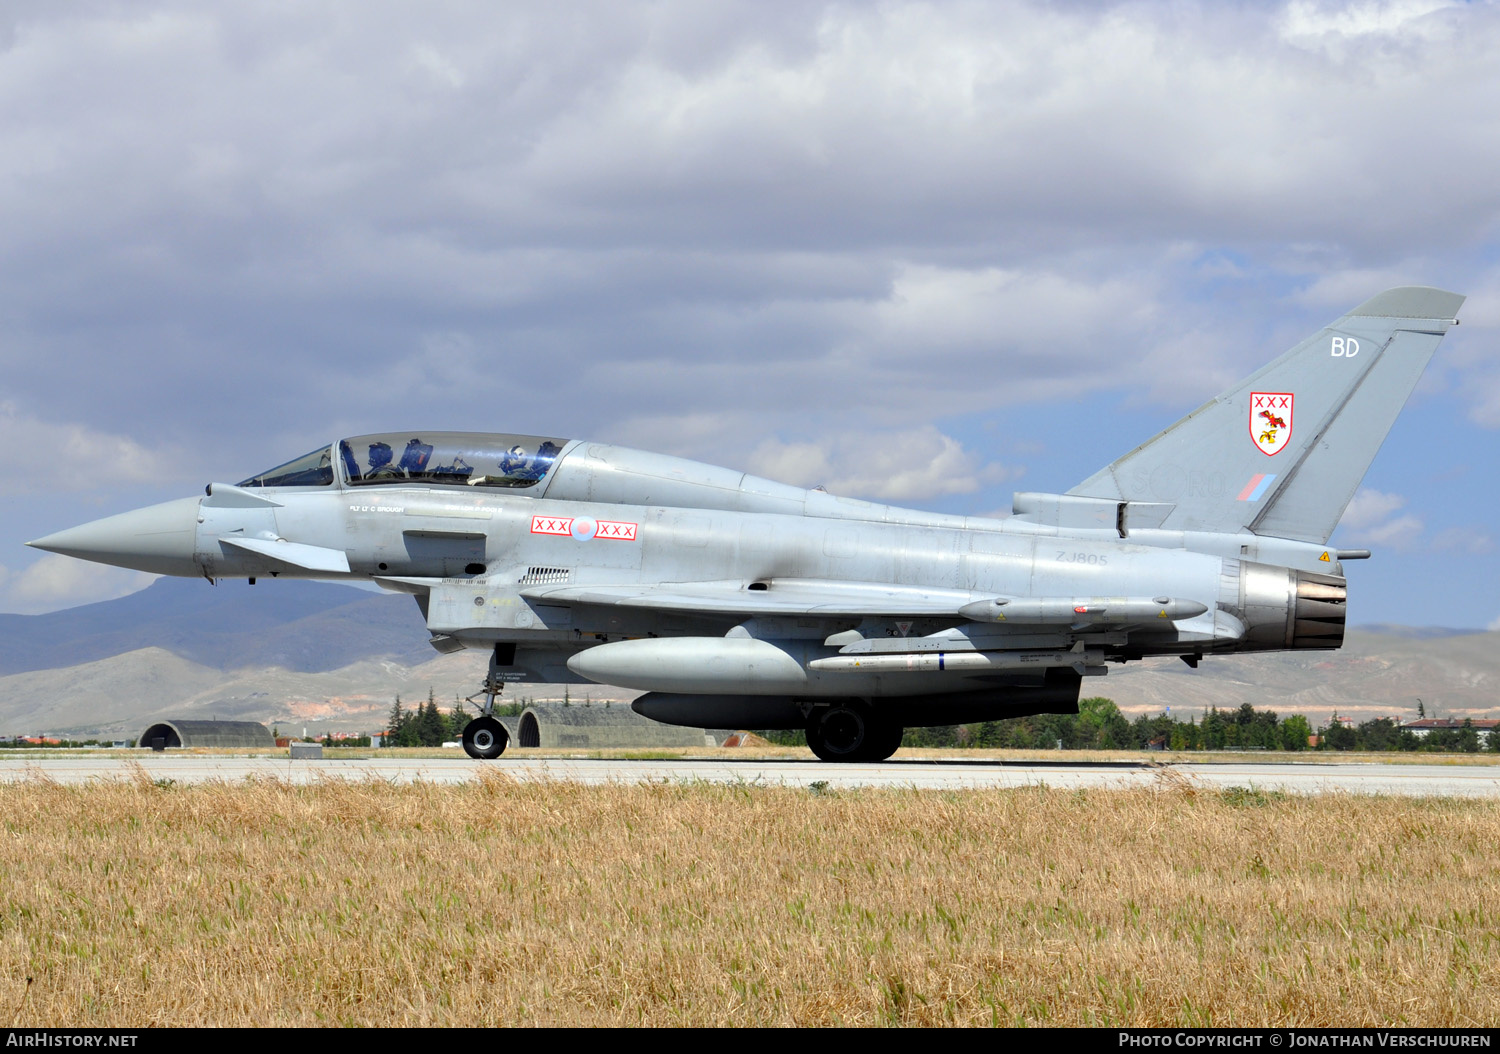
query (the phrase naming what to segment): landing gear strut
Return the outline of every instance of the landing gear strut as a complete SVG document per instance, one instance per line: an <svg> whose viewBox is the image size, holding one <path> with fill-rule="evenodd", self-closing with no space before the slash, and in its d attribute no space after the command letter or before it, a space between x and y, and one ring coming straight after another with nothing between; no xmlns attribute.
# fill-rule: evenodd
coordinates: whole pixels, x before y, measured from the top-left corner
<svg viewBox="0 0 1500 1054"><path fill-rule="evenodd" d="M480 706L480 715L465 726L461 739L465 753L477 760L491 760L500 756L508 745L508 734L503 725L493 715L496 699L504 689L504 682L500 675L500 667L514 662L514 645L496 644L491 654L488 671L480 692L468 698L471 703L482 694L484 701Z"/></svg>
<svg viewBox="0 0 1500 1054"><path fill-rule="evenodd" d="M899 748L904 731L901 726L881 716L861 700L845 700L828 707L817 707L809 714L806 734L808 745L821 760L829 762L861 762L886 760Z"/></svg>

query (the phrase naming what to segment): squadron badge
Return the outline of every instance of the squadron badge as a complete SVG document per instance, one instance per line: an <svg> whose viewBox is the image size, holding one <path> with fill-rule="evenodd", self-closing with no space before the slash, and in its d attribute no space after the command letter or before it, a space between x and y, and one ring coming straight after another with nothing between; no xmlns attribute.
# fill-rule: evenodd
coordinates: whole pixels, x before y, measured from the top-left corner
<svg viewBox="0 0 1500 1054"><path fill-rule="evenodd" d="M1250 394L1249 427L1250 434L1257 447L1265 454L1274 456L1286 446L1292 432L1294 395L1290 393L1265 393L1258 392Z"/></svg>

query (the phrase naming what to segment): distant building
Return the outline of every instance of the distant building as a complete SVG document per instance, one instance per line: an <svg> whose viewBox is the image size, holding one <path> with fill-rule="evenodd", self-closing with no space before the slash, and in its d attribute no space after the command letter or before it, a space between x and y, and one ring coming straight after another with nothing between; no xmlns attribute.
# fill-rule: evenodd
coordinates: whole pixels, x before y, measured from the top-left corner
<svg viewBox="0 0 1500 1054"><path fill-rule="evenodd" d="M1465 719L1443 718L1424 718L1400 724L1401 729L1412 733L1419 738L1425 738L1434 730L1461 730L1465 723ZM1488 742L1491 734L1495 729L1500 728L1500 720L1492 719L1469 719L1472 726L1479 734L1481 741Z"/></svg>

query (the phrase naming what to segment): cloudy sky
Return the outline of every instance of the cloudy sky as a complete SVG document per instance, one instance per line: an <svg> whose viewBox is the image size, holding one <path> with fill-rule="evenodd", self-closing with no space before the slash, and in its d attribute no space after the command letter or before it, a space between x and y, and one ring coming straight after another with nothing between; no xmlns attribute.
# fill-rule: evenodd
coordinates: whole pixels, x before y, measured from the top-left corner
<svg viewBox="0 0 1500 1054"><path fill-rule="evenodd" d="M1366 3L647 3L4 3L0 23L0 610L33 613L123 594L146 579L28 550L24 540L107 514L242 478L347 433L435 427L582 436L677 453L856 496L969 514L1007 511L1012 490L1065 489L1355 304L1393 284L1435 284L1471 297L1351 508L1335 541L1376 549L1376 559L1351 567L1352 621L1500 627L1500 351L1500 6L1419 0Z"/></svg>

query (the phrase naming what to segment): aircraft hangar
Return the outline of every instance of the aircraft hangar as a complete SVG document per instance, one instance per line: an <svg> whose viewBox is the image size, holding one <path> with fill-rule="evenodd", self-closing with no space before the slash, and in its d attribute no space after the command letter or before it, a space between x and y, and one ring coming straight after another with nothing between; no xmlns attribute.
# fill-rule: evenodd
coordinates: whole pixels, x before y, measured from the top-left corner
<svg viewBox="0 0 1500 1054"><path fill-rule="evenodd" d="M627 705L582 705L536 704L527 707L520 716L513 745L523 747L573 747L590 748L625 747L716 746L730 733L726 730L711 730L662 724L634 713Z"/></svg>
<svg viewBox="0 0 1500 1054"><path fill-rule="evenodd" d="M275 741L269 729L257 722L204 720L164 720L151 723L136 740L139 747L154 748L159 738L162 747L221 747L228 748L275 747Z"/></svg>

